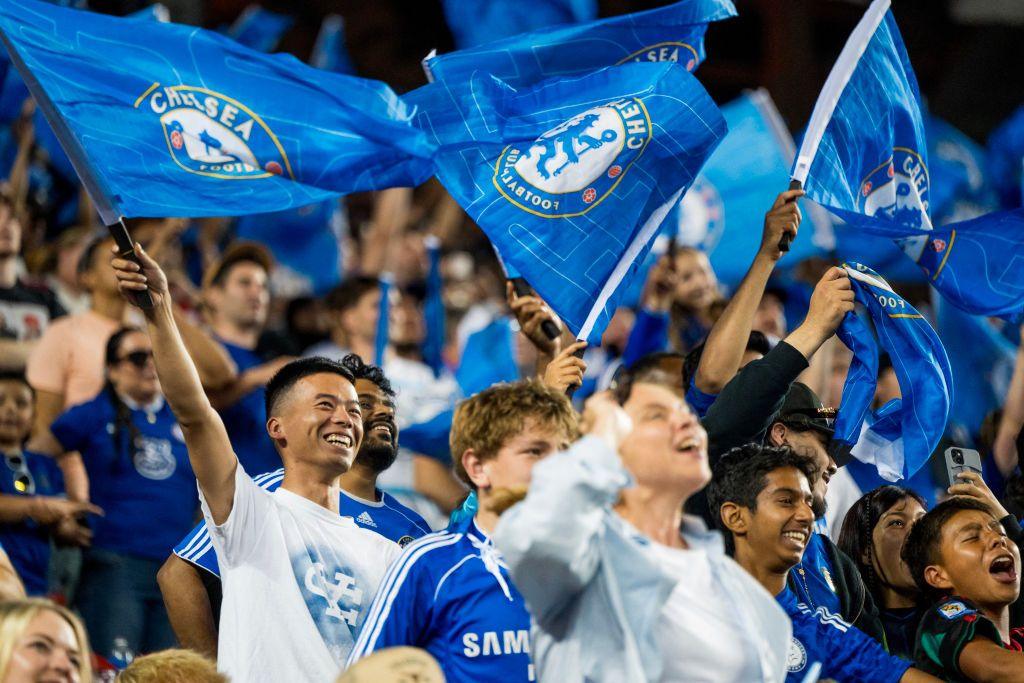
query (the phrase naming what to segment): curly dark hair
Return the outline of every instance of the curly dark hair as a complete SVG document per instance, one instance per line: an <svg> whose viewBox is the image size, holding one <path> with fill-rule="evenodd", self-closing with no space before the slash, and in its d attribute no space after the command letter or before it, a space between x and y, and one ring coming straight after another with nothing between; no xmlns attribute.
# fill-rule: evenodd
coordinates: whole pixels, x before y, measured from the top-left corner
<svg viewBox="0 0 1024 683"><path fill-rule="evenodd" d="M380 367L372 364L365 363L359 355L350 353L346 355L341 359L340 364L349 370L355 380L364 379L369 381L376 385L384 394L393 398L396 394L390 382Z"/></svg>
<svg viewBox="0 0 1024 683"><path fill-rule="evenodd" d="M903 500L912 499L918 502L923 508L927 507L925 500L913 490L895 485L884 485L873 490L858 499L847 513L841 528L838 545L855 563L869 592L878 604L882 605L882 589L887 583L888 577L878 576L874 568L875 550L873 540L873 530L884 513Z"/></svg>
<svg viewBox="0 0 1024 683"><path fill-rule="evenodd" d="M786 446L768 446L751 443L732 449L723 455L714 466L712 479L707 490L709 506L716 524L722 530L728 553L733 554L736 548L731 532L722 523L720 512L722 505L729 501L756 512L758 496L767 485L767 475L774 470L786 467L794 467L804 474L811 484L818 475L818 469L812 459Z"/></svg>

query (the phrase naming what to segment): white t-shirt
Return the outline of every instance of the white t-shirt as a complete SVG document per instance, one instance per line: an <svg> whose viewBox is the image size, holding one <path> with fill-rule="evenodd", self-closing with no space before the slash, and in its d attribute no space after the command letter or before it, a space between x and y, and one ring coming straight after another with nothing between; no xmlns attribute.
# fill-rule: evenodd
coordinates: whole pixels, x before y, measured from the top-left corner
<svg viewBox="0 0 1024 683"><path fill-rule="evenodd" d="M202 508L220 564L223 591L218 648L218 668L234 681L250 683L254 681L327 683L334 680L345 662L387 567L401 553L396 543L357 526L351 518L345 518L281 487L272 493L260 489L239 465L236 470L233 509L224 524L216 526L200 489Z"/></svg>
<svg viewBox="0 0 1024 683"><path fill-rule="evenodd" d="M741 630L736 611L724 600L719 587L713 579L707 552L703 549L681 550L653 543L649 547L664 571L679 580L662 609L655 631L659 649L664 655L661 683L740 681L753 681L761 679L761 671L756 653L737 648L737 635ZM772 599L765 593L766 600Z"/></svg>

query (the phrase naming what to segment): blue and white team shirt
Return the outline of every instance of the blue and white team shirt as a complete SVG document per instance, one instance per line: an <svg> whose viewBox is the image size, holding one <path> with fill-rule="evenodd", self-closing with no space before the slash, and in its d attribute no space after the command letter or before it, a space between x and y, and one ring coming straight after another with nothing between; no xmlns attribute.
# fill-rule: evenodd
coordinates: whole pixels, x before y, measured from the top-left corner
<svg viewBox="0 0 1024 683"><path fill-rule="evenodd" d="M347 659L386 571L402 552L396 543L356 525L353 521L283 488L270 493L256 485L240 465L236 467L233 504L227 519L217 526L201 490L200 501L218 559L223 590L218 642L218 669L236 681L278 683L282 681L334 681Z"/></svg>
<svg viewBox="0 0 1024 683"><path fill-rule="evenodd" d="M819 607L813 611L796 596L788 587L775 597L792 621L793 633L787 659L787 683L800 683L805 680L813 667L820 666L817 680L855 681L866 683L897 683L912 663L908 661L888 654L881 645L825 607Z"/></svg>
<svg viewBox="0 0 1024 683"><path fill-rule="evenodd" d="M403 547L432 531L420 515L403 505L387 493L377 491L380 500L375 502L361 499L341 490L339 498L339 515L353 518L356 525L379 534ZM173 550L178 557L219 577L220 573L217 558L205 519L199 523ZM269 492L277 491L284 479L284 468L256 476L252 479L259 487Z"/></svg>
<svg viewBox="0 0 1024 683"><path fill-rule="evenodd" d="M815 522L815 531L811 535L800 562L790 570L790 586L795 592L801 603L808 605L813 609L823 607L833 614L841 614L841 602L832 576L834 569L828 551L828 544L825 534L819 531L821 520Z"/></svg>
<svg viewBox="0 0 1024 683"><path fill-rule="evenodd" d="M512 582L507 566L490 538L470 518L451 524L447 530L428 535L409 545L387 574L375 599L348 664L383 648L405 645L423 648L436 658L450 683L493 681L510 682L535 680L529 645L530 619L524 599Z"/></svg>

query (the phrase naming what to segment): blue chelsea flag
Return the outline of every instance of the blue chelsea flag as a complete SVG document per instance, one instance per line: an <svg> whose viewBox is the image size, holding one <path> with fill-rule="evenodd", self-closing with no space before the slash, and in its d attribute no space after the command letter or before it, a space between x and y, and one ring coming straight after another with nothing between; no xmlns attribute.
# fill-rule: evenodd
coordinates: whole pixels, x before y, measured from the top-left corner
<svg viewBox="0 0 1024 683"><path fill-rule="evenodd" d="M933 286L954 305L969 313L1017 318L1024 308L1024 210L1001 212L935 228L931 216L931 181L925 128L917 82L887 0L874 0L849 39L820 94L793 169L793 178L803 183L809 197L842 218L850 228L896 240L906 254L917 263Z"/></svg>
<svg viewBox="0 0 1024 683"><path fill-rule="evenodd" d="M927 461L943 434L953 399L952 371L945 350L928 322L879 275L863 264L843 264L849 276L857 302L865 307L876 334L854 313L847 314L836 334L854 353L844 386L833 438L833 452L839 461L843 453L851 452L856 459L875 465L880 476L890 481L911 477ZM901 398L893 400L874 414L870 426L862 432L861 428L870 408L876 389L880 349L889 355L900 386Z"/></svg>
<svg viewBox="0 0 1024 683"><path fill-rule="evenodd" d="M429 78L438 81L467 82L475 72L484 72L496 76L512 87L526 86L551 77L580 75L603 67L634 62L671 62L681 64L692 72L705 57L703 40L708 23L735 16L737 11L730 0L684 0L665 7L590 22L548 28L426 59L425 66Z"/></svg>
<svg viewBox="0 0 1024 683"><path fill-rule="evenodd" d="M444 0L444 12L449 27L459 48L468 48L547 26L593 20L597 15L597 0Z"/></svg>
<svg viewBox="0 0 1024 683"><path fill-rule="evenodd" d="M316 70L287 55L262 55L221 36L192 27L122 19L60 8L31 0L9 0L0 5L0 25L4 43L83 179L105 222L110 224L123 216L183 216L230 215L281 210L322 200L342 193L418 184L431 175L430 155L433 151L424 134L410 125L410 110L383 83Z"/></svg>
<svg viewBox="0 0 1024 683"><path fill-rule="evenodd" d="M717 277L732 288L738 286L760 244L764 215L780 192L788 187L789 170L795 151L792 139L767 91L762 89L743 94L740 98L722 107L722 113L728 125L728 134L706 163L699 177L670 216L666 234L678 227L676 239L679 244L698 248L707 253ZM780 266L784 268L831 249L833 241L831 219L821 207L809 202L804 208L806 218L789 252L783 256Z"/></svg>
<svg viewBox="0 0 1024 683"><path fill-rule="evenodd" d="M465 84L433 83L406 96L423 109L416 123L431 133L439 147L436 163L438 178L488 236L505 263L525 278L577 336L596 344L616 307L620 286L626 288L651 246L666 215L689 186L727 129L722 115L698 81L680 65L664 64L628 64L569 79L553 79L517 90L495 78L480 73Z"/></svg>

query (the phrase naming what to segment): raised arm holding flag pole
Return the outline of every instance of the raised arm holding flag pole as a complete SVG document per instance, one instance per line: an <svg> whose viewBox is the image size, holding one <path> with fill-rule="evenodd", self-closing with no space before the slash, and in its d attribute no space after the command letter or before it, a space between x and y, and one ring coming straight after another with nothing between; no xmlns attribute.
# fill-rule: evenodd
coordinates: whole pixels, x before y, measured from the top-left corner
<svg viewBox="0 0 1024 683"><path fill-rule="evenodd" d="M802 183L808 196L848 223L843 229L892 238L923 271L933 286L952 304L971 314L1019 318L1024 311L1024 271L1018 265L1024 257L1024 209L995 213L937 228L932 225L929 196L931 183L920 95L915 76L887 0L874 0L851 35L826 82L816 104L792 172L793 180Z"/></svg>

